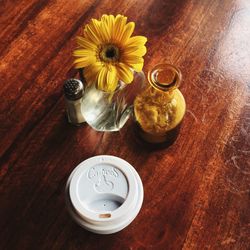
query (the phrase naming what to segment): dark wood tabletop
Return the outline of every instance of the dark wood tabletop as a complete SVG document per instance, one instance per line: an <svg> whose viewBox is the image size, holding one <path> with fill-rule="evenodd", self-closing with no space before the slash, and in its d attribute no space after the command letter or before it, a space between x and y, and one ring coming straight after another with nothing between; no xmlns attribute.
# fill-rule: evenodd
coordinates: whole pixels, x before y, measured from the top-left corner
<svg viewBox="0 0 250 250"><path fill-rule="evenodd" d="M0 6L0 84L0 154L1 158L0 193L0 249L179 249L249 249L250 245L250 90L250 2L246 0L147 0L130 0L126 1L94 0L49 1L45 0L2 0ZM80 34L83 26L92 18L100 18L103 13L123 14L136 23L135 32L148 38L144 69L145 73L156 64L164 62L171 63L179 67L183 75L181 90L186 99L187 110L179 136L172 146L159 149L149 148L139 145L133 131L133 122L129 121L120 132L108 133L96 132L88 126L75 127L67 123L62 88L63 80L78 75L72 64L72 52L76 45L75 37ZM133 165L141 177L144 188L144 201L140 213L128 227L118 233L110 235L99 235L88 232L77 225L68 214L65 204L64 192L67 179L72 170L83 160L99 154L114 155L123 158Z"/></svg>

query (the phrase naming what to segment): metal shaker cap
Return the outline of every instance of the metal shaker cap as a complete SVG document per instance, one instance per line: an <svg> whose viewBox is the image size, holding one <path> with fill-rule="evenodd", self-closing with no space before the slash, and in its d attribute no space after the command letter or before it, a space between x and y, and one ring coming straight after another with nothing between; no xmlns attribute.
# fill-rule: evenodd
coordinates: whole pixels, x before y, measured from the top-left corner
<svg viewBox="0 0 250 250"><path fill-rule="evenodd" d="M83 95L84 88L83 84L80 80L76 79L69 79L67 80L66 80L63 87L64 91L65 97L70 100L76 100L82 97Z"/></svg>

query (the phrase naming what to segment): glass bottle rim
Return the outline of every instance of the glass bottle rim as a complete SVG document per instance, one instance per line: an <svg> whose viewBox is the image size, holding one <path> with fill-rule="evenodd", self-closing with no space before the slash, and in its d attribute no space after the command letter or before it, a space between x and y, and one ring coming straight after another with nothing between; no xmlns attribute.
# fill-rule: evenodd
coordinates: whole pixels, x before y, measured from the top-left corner
<svg viewBox="0 0 250 250"><path fill-rule="evenodd" d="M171 64L163 63L162 64L158 64L151 69L148 73L148 80L151 86L153 86L155 89L160 90L165 92L171 90L173 90L179 87L182 79L182 75L180 69L175 66ZM168 70L172 71L173 75L173 78L171 82L167 83L160 82L158 79L159 72L163 71L167 71Z"/></svg>

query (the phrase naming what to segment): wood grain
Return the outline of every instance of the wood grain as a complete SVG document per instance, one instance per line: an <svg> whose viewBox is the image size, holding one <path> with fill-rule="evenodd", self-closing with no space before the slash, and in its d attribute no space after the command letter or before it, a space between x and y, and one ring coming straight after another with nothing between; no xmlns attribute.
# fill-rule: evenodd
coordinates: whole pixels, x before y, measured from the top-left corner
<svg viewBox="0 0 250 250"><path fill-rule="evenodd" d="M179 0L175 1L165 0L129 0L125 1L91 0L54 1L44 0L1 1L0 10L0 78L1 82L0 95L0 154L1 158L0 183L0 249L238 249L250 249L250 215L249 211L250 175L250 48L250 4L248 0ZM123 14L136 23L136 33L148 36L148 52L145 58L145 73L156 63L166 62L176 64L181 70L184 78L181 88L187 102L187 112L178 139L171 147L160 149L149 149L139 142L134 133L132 120L118 133L97 133L87 126L73 127L66 123L62 90L62 83L67 78L76 76L76 72L73 68L71 54L75 44L75 36L81 33L82 26L92 18L98 18L104 13ZM140 213L132 224L122 231L113 235L102 236L89 233L78 226L72 221L65 208L64 191L67 178L76 165L87 158L98 154L112 154L123 158L134 166L142 178L145 195L143 206Z"/></svg>

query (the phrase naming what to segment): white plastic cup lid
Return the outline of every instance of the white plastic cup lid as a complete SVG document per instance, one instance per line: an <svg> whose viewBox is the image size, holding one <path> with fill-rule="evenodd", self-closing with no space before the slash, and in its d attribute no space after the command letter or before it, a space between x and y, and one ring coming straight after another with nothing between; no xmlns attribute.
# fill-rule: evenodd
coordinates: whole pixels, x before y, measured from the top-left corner
<svg viewBox="0 0 250 250"><path fill-rule="evenodd" d="M126 161L118 157L106 155L100 155L88 159L79 164L72 172L68 179L66 187L66 201L70 213L77 223L89 231L101 234L108 234L117 232L121 230L132 222L139 212L143 201L143 188L141 180L135 169Z"/></svg>

